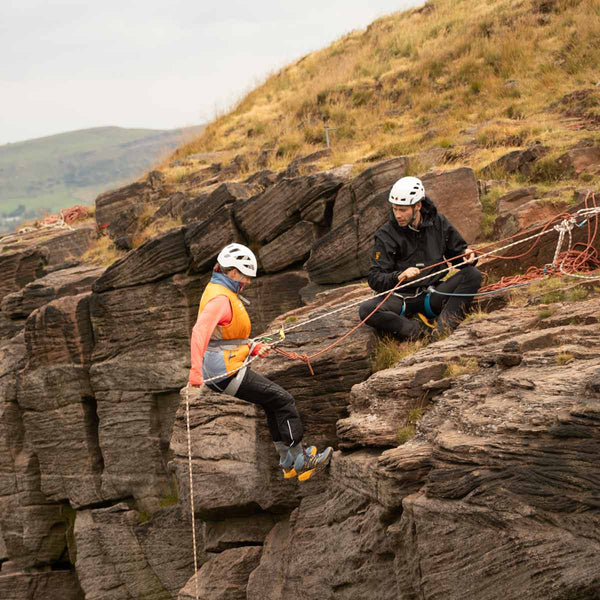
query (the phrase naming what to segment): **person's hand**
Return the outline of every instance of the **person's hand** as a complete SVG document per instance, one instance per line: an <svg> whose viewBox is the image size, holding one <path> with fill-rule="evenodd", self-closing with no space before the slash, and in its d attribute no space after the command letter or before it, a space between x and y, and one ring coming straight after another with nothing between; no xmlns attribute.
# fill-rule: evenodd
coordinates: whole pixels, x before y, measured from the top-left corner
<svg viewBox="0 0 600 600"><path fill-rule="evenodd" d="M465 260L467 264L472 264L476 259L476 255L473 249L467 247L464 254L465 254L464 259Z"/></svg>
<svg viewBox="0 0 600 600"><path fill-rule="evenodd" d="M398 281L400 282L404 280L405 279L412 279L416 277L420 274L420 270L418 268L414 267L410 267L408 268L398 275Z"/></svg>
<svg viewBox="0 0 600 600"><path fill-rule="evenodd" d="M257 353L259 357L266 357L269 353L272 347L268 344L261 344L259 348Z"/></svg>

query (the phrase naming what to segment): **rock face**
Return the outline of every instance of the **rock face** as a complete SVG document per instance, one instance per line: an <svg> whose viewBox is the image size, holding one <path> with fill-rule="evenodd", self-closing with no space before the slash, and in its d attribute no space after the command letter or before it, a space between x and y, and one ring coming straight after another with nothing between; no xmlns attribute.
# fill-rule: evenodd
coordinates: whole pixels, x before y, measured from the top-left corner
<svg viewBox="0 0 600 600"><path fill-rule="evenodd" d="M336 346L327 347L358 323L357 305L372 293L361 283L320 293L319 283L348 281L367 273L373 232L389 215L389 186L407 171L406 157L374 165L350 181L348 167L319 173L308 156L312 175L300 177L298 163L280 174L264 171L240 183L226 180L245 172L247 158L239 156L229 166L213 165L185 177L178 191L156 174L100 200L99 221L117 241L131 235L139 216L153 210L163 218L185 215L185 224L151 238L106 269L85 270L59 230L4 247L0 264L0 598L103 600L195 598L196 582L202 598L282 598L483 599L594 597L599 594L597 515L600 340L598 299L546 309L514 308L466 322L451 336L371 377L372 333L365 326ZM189 338L202 292L221 246L234 240L251 245L260 259L260 276L245 290L255 335L268 334L288 351L306 355L311 364L274 353L250 366L293 394L305 426L305 443L336 448L329 470L305 483L283 479L261 408L205 389L183 390L189 371ZM471 169L425 174L426 189L438 206L472 240L481 209ZM194 577L191 501L195 509L198 581ZM192 488L189 481L186 401L190 404ZM555 247L539 242L536 264ZM297 267L308 256L308 272Z"/></svg>
<svg viewBox="0 0 600 600"><path fill-rule="evenodd" d="M353 388L350 419L340 421L340 435L354 446L367 449L334 455L326 492L303 499L289 520L276 525L266 540L259 568L249 577L248 598L281 599L295 594L304 598L361 598L370 594L378 598L518 598L527 593L536 598L595 597L600 589L600 575L595 566L600 555L595 502L598 452L597 431L600 424L598 373L600 369L598 299L572 306L554 306L556 312L540 321L537 308L511 309L465 323L451 337L430 346ZM392 434L405 425L416 399L425 413L417 425L417 437L400 447ZM476 359L478 366L471 374L448 377L444 368L463 359ZM517 367L505 368L501 357L517 352L522 358ZM371 450L378 433L389 450Z"/></svg>

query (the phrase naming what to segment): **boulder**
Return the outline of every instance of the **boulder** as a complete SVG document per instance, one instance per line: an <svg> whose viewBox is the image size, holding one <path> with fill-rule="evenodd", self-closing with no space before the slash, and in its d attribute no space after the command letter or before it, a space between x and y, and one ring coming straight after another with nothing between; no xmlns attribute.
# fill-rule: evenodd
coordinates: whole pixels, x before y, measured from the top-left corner
<svg viewBox="0 0 600 600"><path fill-rule="evenodd" d="M139 219L147 204L162 204L168 198L169 194L161 174L150 177L151 173L146 179L115 190L103 193L98 196L95 203L96 222L99 228L103 229L113 241L136 231Z"/></svg>
<svg viewBox="0 0 600 600"><path fill-rule="evenodd" d="M533 246L535 239L500 251L502 256L512 256L523 255L519 260L519 267L524 273L530 265L542 268L547 264L551 263L555 254L559 233L547 228L548 232L539 237ZM484 269L487 274L497 277L514 274L514 261L501 258L497 258L491 257L486 259ZM593 190L575 190L574 195L574 206L570 207L569 213L574 214L579 210L592 205ZM587 227L575 227L572 231L573 244L588 244L588 234ZM516 226L515 218L508 216L509 228L503 231L513 231ZM538 233L542 233L543 225L536 229L531 229L524 238L528 238ZM556 217L557 211L550 203L546 209L553 213L549 216ZM592 246L600 251L600 240L592 240ZM536 209L528 213L532 217L536 217L538 213ZM566 238L562 250L566 251L568 242ZM513 225L509 223L513 218ZM594 218L590 223L594 224Z"/></svg>
<svg viewBox="0 0 600 600"><path fill-rule="evenodd" d="M526 175L530 172L533 163L548 154L549 148L540 144L536 144L524 150L514 150L502 156L482 169L482 174L488 176L493 177L498 171L506 173L520 173Z"/></svg>
<svg viewBox="0 0 600 600"><path fill-rule="evenodd" d="M185 237L185 242L190 254L194 270L201 273L207 271L213 267L216 262L216 258L220 250L226 245L233 242L245 243L237 228L233 218L233 208L229 206L224 206L208 219L198 223L191 224L186 228Z"/></svg>
<svg viewBox="0 0 600 600"><path fill-rule="evenodd" d="M557 163L567 172L573 175L579 175L583 174L596 175L600 174L600 145L577 147L570 150L566 153L562 155L557 159Z"/></svg>
<svg viewBox="0 0 600 600"><path fill-rule="evenodd" d="M537 189L534 185L526 188L521 188L507 192L499 197L496 203L496 212L501 215L511 212L530 202L539 196L537 194Z"/></svg>
<svg viewBox="0 0 600 600"><path fill-rule="evenodd" d="M91 290L92 285L104 271L104 268L85 266L81 265L51 272L27 284L17 292L6 295L0 304L2 311L12 319L24 319L37 309L53 300L67 296L74 296Z"/></svg>
<svg viewBox="0 0 600 600"><path fill-rule="evenodd" d="M196 589L196 580L193 576L177 596L177 600L193 600L198 597L207 600L246 600L246 590L249 576L259 563L262 547L253 546L230 549L225 551L205 563L199 571L198 576L198 585Z"/></svg>
<svg viewBox="0 0 600 600"><path fill-rule="evenodd" d="M184 271L189 267L190 261L185 243L185 228L179 227L150 238L134 250L110 265L93 285L93 290L98 293L113 289L119 289L154 282Z"/></svg>
<svg viewBox="0 0 600 600"><path fill-rule="evenodd" d="M318 173L313 175L290 178L285 178L259 195L246 201L235 204L234 211L236 222L248 240L262 244L269 242L292 226L300 220L300 213L317 201L334 196L338 188L342 185L343 181L327 173Z"/></svg>
<svg viewBox="0 0 600 600"><path fill-rule="evenodd" d="M473 170L467 166L449 171L424 174L421 178L427 195L435 204L439 212L445 215L460 232L468 243L474 242L480 234L481 220L483 214L479 196L477 181Z"/></svg>
<svg viewBox="0 0 600 600"><path fill-rule="evenodd" d="M267 273L271 273L280 271L289 266L304 260L308 257L312 244L319 234L314 224L307 221L301 221L261 248L259 252L259 259L262 266Z"/></svg>
<svg viewBox="0 0 600 600"><path fill-rule="evenodd" d="M96 226L81 224L69 229L60 228L51 230L50 235L42 230L40 231L41 237L38 247L42 253L47 253L47 264L49 267L54 266L59 266L79 259L89 250L90 246L97 236Z"/></svg>
<svg viewBox="0 0 600 600"><path fill-rule="evenodd" d="M262 186L250 183L243 183L227 182L215 186L199 196L195 198L187 200L180 205L179 210L184 223L189 223L195 221L201 221L209 218L215 213L225 206L248 199L256 195L262 191Z"/></svg>
<svg viewBox="0 0 600 600"><path fill-rule="evenodd" d="M39 462L27 438L23 421L23 410L18 403L18 392L22 387L19 373L26 367L26 348L23 334L0 346L0 530L7 560L2 562L2 574L20 572L23 568L43 567L59 560L66 550L67 516L63 505L49 502L41 492Z"/></svg>
<svg viewBox="0 0 600 600"><path fill-rule="evenodd" d="M527 229L534 225L551 219L560 213L561 209L566 211L568 208L567 202L555 203L545 202L537 200L530 200L512 211L506 212L498 217L494 223L493 232L494 239L503 239L514 235L520 231Z"/></svg>
<svg viewBox="0 0 600 600"><path fill-rule="evenodd" d="M399 597L396 586L390 579L393 568L393 548L386 536L385 512L382 507L349 490L338 489L334 491L305 498L289 520L281 523L274 528L267 538L260 565L250 576L247 592L247 600L281 600L292 597L314 600L320 598L364 598L371 597L383 600L395 600Z"/></svg>

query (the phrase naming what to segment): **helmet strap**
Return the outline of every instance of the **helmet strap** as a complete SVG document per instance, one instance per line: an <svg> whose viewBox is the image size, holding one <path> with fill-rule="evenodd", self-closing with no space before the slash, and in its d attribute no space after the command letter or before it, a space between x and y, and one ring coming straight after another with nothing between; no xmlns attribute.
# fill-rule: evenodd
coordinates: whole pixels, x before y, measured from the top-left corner
<svg viewBox="0 0 600 600"><path fill-rule="evenodd" d="M410 228L415 231L418 231L418 228L413 226L414 223L416 219L417 215L416 207L418 203L412 206L412 216L410 220L407 225Z"/></svg>

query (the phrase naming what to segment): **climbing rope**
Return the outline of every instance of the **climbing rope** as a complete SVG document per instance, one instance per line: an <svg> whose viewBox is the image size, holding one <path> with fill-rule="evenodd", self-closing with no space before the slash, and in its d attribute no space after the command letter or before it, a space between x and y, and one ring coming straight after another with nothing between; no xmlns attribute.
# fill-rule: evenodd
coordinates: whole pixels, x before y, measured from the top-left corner
<svg viewBox="0 0 600 600"><path fill-rule="evenodd" d="M184 387L184 395L186 406L186 420L187 434L188 456L189 480L189 487L190 503L192 527L193 552L194 556L194 568L195 590L195 600L199 600L198 564L197 554L194 501L193 479L192 460L191 437L189 399L189 387Z"/></svg>

